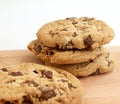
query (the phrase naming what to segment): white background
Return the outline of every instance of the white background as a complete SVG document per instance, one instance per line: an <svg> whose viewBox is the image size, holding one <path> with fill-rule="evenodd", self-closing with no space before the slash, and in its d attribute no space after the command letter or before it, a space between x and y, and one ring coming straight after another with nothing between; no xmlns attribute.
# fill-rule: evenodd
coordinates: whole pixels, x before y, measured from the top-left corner
<svg viewBox="0 0 120 104"><path fill-rule="evenodd" d="M58 19L62 19L68 17L79 17L83 16L94 17L98 19L100 19L104 21L109 25L112 27L115 32L116 35L113 41L112 41L107 45L119 45L120 35L120 5L119 0L0 0L0 50L4 50L21 49L26 49L27 45L31 40L36 39L36 33L41 26L47 22L49 22Z"/></svg>

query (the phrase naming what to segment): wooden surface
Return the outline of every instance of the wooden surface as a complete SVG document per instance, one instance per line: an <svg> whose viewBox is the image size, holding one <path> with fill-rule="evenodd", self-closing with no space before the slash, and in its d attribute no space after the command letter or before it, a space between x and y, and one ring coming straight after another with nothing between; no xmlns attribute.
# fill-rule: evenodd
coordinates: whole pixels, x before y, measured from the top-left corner
<svg viewBox="0 0 120 104"><path fill-rule="evenodd" d="M82 78L80 79L82 83L84 88L84 92L82 102L82 104L120 104L120 47L118 46L107 47L109 51L110 51L114 58L116 65L114 69L115 70L111 72L106 74L96 75L98 76L93 76ZM30 52L27 50L9 50L7 51L0 51L0 67L4 66L10 66L18 64L24 62L30 62L41 63L41 61L37 58Z"/></svg>

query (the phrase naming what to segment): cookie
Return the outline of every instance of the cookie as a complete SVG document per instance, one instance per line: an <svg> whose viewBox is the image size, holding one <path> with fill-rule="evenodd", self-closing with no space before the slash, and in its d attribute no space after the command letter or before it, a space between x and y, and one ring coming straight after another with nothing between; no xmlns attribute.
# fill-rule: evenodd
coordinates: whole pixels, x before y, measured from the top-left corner
<svg viewBox="0 0 120 104"><path fill-rule="evenodd" d="M77 77L89 76L90 75L95 75L103 73L110 72L112 69L113 71L114 66L114 62L112 58L109 53L106 53L106 54L98 56L96 59L88 61L89 62L85 62L77 64L63 65L55 65L47 63L45 64L48 65L56 67L61 68L71 73Z"/></svg>
<svg viewBox="0 0 120 104"><path fill-rule="evenodd" d="M93 50L81 49L83 50L76 49L72 50L74 49L68 50L61 50L56 48L52 48L44 46L38 41L40 40L34 40L28 44L28 49L32 52L38 57L42 59L43 61L53 64L73 64L78 63L85 62L89 60L93 60L94 59L103 53L104 49L102 48L97 48Z"/></svg>
<svg viewBox="0 0 120 104"><path fill-rule="evenodd" d="M63 70L51 67L40 65L33 63L24 63L14 67L6 68L2 67L1 69L0 67L0 104L69 104L67 103L76 104L80 104L81 100L82 90L82 86L79 80L71 74Z"/></svg>
<svg viewBox="0 0 120 104"><path fill-rule="evenodd" d="M113 38L114 36L114 32L110 26L109 26L104 22L100 20L94 18L84 17L78 18L72 17L74 18L68 18L60 20L58 20L48 23L44 25L38 30L37 35L37 36L39 40L44 46L51 47L57 47L61 49L71 49L75 48L79 49L90 48L95 49L93 48L99 47L110 42Z"/></svg>

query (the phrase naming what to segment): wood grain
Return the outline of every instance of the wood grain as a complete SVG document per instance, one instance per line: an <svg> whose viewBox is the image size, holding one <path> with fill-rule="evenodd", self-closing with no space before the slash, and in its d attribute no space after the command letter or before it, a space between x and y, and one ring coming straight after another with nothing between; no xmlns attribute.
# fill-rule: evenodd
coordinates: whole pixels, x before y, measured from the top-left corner
<svg viewBox="0 0 120 104"><path fill-rule="evenodd" d="M82 104L120 104L120 46L110 46L112 47L107 47L107 48L111 53L112 54L116 64L114 70L112 72L95 76L91 76L82 78L80 79L82 83L84 88L84 92L82 102ZM0 67L3 67L10 66L25 62L33 62L43 64L42 61L41 61L37 58L30 52L27 50L7 50L5 51L0 51Z"/></svg>

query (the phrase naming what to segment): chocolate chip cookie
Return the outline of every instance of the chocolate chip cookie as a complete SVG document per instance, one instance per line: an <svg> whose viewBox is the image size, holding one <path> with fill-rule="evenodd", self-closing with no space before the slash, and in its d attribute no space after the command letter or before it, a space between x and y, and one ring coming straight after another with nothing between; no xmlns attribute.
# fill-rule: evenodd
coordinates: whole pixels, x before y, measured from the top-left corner
<svg viewBox="0 0 120 104"><path fill-rule="evenodd" d="M57 48L53 48L47 47L42 45L39 40L33 40L33 41L29 43L28 48L28 49L38 57L42 59L43 61L53 64L72 64L84 62L91 60L93 60L97 57L103 53L104 49L102 47L94 49L94 50L83 49L79 50L81 49L76 49L62 50Z"/></svg>
<svg viewBox="0 0 120 104"><path fill-rule="evenodd" d="M104 22L100 20L94 18L84 17L78 18L72 17L74 18L68 18L60 20L57 20L46 24L39 29L37 33L37 36L39 40L44 46L53 47L57 47L61 49L71 49L75 48L79 49L90 48L95 49L93 48L99 47L110 42L113 38L114 36L114 32L110 26L109 26Z"/></svg>
<svg viewBox="0 0 120 104"><path fill-rule="evenodd" d="M107 53L106 53L97 57L96 59L87 61L87 62L80 63L76 64L62 65L55 65L47 63L45 64L47 65L56 67L61 68L71 73L77 77L89 76L90 75L95 75L103 73L110 72L112 69L113 71L114 66L114 62L109 52Z"/></svg>
<svg viewBox="0 0 120 104"><path fill-rule="evenodd" d="M17 66L8 68L4 67L0 68L0 104L70 104L68 103L75 104L80 104L81 100L82 88L80 81L71 74L63 70L51 67L40 65L33 63L24 63Z"/></svg>

